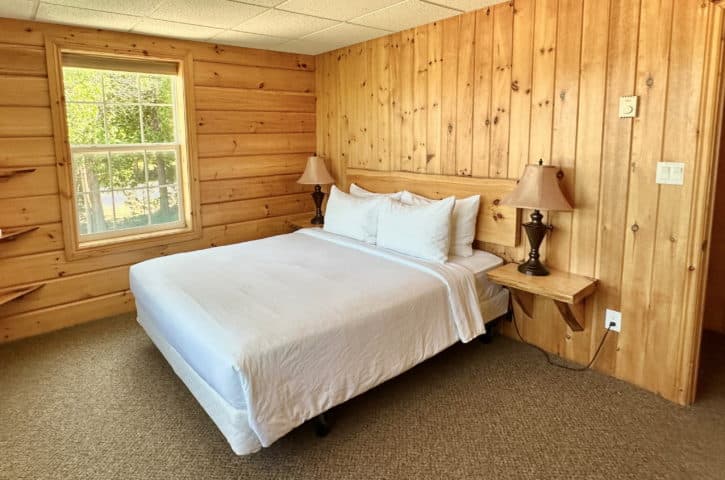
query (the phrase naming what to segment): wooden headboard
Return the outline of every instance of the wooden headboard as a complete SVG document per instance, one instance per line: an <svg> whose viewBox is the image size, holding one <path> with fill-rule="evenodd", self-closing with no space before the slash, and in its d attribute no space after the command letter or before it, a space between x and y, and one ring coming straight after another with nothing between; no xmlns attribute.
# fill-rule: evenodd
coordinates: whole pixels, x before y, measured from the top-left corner
<svg viewBox="0 0 725 480"><path fill-rule="evenodd" d="M516 184L516 180L421 174L401 172L386 172L347 168L346 173L347 186L353 183L373 192L386 193L405 190L431 198L444 198L449 196L464 197L481 194L481 203L477 222L476 241L511 247L517 246L520 239L520 210L498 205L501 198L512 190Z"/></svg>

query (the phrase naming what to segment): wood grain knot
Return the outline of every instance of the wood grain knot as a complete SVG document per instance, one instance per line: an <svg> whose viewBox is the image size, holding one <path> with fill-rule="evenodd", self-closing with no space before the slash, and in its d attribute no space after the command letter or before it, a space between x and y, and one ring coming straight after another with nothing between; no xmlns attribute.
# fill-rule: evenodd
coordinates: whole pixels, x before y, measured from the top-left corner
<svg viewBox="0 0 725 480"><path fill-rule="evenodd" d="M636 223L631 226L631 231L635 233L639 231L640 228L638 224Z"/></svg>

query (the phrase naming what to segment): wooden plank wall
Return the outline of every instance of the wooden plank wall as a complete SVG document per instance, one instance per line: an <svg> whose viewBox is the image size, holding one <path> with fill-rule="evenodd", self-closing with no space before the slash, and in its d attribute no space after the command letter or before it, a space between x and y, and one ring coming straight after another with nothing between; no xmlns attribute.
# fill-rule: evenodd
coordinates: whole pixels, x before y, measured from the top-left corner
<svg viewBox="0 0 725 480"><path fill-rule="evenodd" d="M122 34L39 23L0 19L0 158L0 167L35 167L38 171L0 183L0 228L39 224L39 230L11 242L0 243L0 288L47 282L46 286L19 300L0 307L0 343L133 309L133 299L128 290L128 265L156 256L263 237L288 231L286 216L314 209L307 189L295 183L315 145L315 61L313 57ZM65 259L51 125L44 45L45 34L91 38L141 48L162 43L164 48L190 48L194 55L195 91L201 190L203 236L200 240L71 261Z"/></svg>
<svg viewBox="0 0 725 480"><path fill-rule="evenodd" d="M691 261L690 232L693 227L690 205L694 204L698 126L708 37L715 7L700 0L516 0L317 56L317 152L331 159L338 178L344 178L345 167L466 176L518 178L525 164L539 160L562 167L564 188L576 207L573 213L555 213L547 218L556 227L544 244L546 261L553 267L601 279L601 288L587 304L585 332L571 333L549 301L536 301L533 319L518 315L523 337L545 349L582 364L588 362L604 332L604 313L607 308L623 312L622 332L609 337L594 368L683 403L688 402L684 375L677 374L684 363L685 284L699 273ZM686 162L685 186L661 186L654 183L657 161ZM618 119L619 96L639 95L639 116L635 119ZM506 249L487 244L488 249L513 261L523 260L526 245ZM509 324L505 333L516 336Z"/></svg>

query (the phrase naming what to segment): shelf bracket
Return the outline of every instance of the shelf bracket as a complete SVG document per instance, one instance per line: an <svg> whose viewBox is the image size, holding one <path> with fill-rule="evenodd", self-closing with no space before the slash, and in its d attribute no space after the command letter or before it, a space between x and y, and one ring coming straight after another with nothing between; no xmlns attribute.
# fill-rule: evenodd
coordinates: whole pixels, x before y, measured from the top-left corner
<svg viewBox="0 0 725 480"><path fill-rule="evenodd" d="M513 301L528 318L533 318L534 295L530 293L519 290L513 288L509 288Z"/></svg>
<svg viewBox="0 0 725 480"><path fill-rule="evenodd" d="M583 325L584 321L583 302L576 304L570 304L555 300L554 301L562 317L572 331L578 332L584 330Z"/></svg>

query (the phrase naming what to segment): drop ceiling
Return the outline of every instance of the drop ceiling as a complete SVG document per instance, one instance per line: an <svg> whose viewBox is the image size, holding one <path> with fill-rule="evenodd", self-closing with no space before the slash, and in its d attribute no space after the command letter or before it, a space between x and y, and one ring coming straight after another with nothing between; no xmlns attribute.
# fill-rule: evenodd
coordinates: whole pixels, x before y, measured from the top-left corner
<svg viewBox="0 0 725 480"><path fill-rule="evenodd" d="M453 16L500 2L499 0L214 0L0 0L0 17L16 18L129 32L304 54L317 54Z"/></svg>

